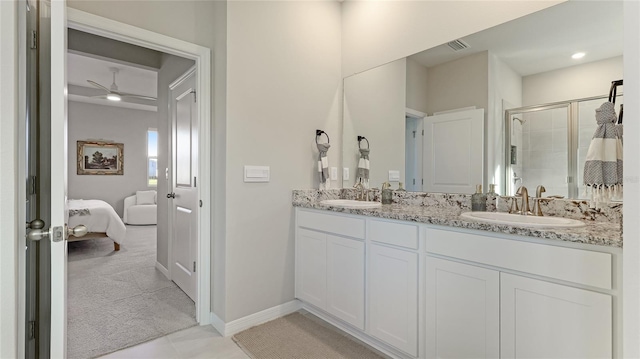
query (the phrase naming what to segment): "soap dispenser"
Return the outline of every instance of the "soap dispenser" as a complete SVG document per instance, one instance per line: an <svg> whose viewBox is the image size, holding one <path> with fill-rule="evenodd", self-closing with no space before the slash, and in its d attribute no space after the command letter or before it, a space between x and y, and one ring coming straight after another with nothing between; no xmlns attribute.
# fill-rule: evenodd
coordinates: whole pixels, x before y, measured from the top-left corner
<svg viewBox="0 0 640 359"><path fill-rule="evenodd" d="M476 193L472 195L471 199L471 203L472 211L486 211L486 205L487 197L486 195L482 193L482 185L477 185L476 188Z"/></svg>
<svg viewBox="0 0 640 359"><path fill-rule="evenodd" d="M389 182L385 182L382 184L382 188L381 203L384 204L392 204L393 192L393 191Z"/></svg>

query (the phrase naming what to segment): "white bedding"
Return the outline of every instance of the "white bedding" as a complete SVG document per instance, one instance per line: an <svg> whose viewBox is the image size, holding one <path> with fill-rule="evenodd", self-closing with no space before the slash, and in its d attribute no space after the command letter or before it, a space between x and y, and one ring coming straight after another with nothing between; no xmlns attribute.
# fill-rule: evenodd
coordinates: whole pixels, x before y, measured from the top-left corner
<svg viewBox="0 0 640 359"><path fill-rule="evenodd" d="M78 210L89 209L90 215L84 214L69 215L68 223L69 229L80 224L87 226L89 232L104 233L115 242L120 244L124 241L126 233L126 228L123 222L112 207L104 201L100 200L68 200L68 210Z"/></svg>

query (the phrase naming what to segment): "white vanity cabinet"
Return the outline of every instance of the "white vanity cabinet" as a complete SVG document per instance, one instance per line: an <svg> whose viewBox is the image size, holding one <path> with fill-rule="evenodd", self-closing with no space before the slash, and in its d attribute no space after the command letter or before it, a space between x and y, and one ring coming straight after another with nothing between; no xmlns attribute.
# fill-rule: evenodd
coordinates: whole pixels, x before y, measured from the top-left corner
<svg viewBox="0 0 640 359"><path fill-rule="evenodd" d="M500 358L500 275L498 271L427 256L426 261L427 266L426 273L426 344L427 358Z"/></svg>
<svg viewBox="0 0 640 359"><path fill-rule="evenodd" d="M413 252L400 249L392 248L377 244L371 244L369 252L368 283L368 325L367 332L373 336L413 356L417 356L418 344L418 254Z"/></svg>
<svg viewBox="0 0 640 359"><path fill-rule="evenodd" d="M609 295L514 275L501 273L501 327L502 331L501 344L501 358L612 358L612 297Z"/></svg>
<svg viewBox="0 0 640 359"><path fill-rule="evenodd" d="M351 218L304 212L299 218L296 239L296 297L301 300L327 312L359 329L364 331L365 303L365 247L363 239L353 238L327 233L327 231L339 234L347 233L352 235L364 237L364 221ZM351 226L361 226L362 231L354 231Z"/></svg>
<svg viewBox="0 0 640 359"><path fill-rule="evenodd" d="M426 338L427 358L457 358L464 357L489 358L612 358L614 349L612 296L583 288L592 288L604 291L612 289L612 254L479 235L469 233L426 228L427 253L426 291L427 325ZM432 254L451 258L433 258ZM462 263L458 261L470 261L475 263ZM561 280L563 284L553 283Z"/></svg>
<svg viewBox="0 0 640 359"><path fill-rule="evenodd" d="M622 252L620 248L587 245L504 234L308 209L296 208L296 295L308 310L394 358L616 358L621 356L621 263Z"/></svg>

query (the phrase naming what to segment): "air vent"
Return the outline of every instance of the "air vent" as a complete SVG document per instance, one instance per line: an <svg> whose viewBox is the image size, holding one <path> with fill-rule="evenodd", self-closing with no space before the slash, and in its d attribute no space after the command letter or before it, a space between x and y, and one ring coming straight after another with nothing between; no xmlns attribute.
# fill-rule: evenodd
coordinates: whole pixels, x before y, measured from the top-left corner
<svg viewBox="0 0 640 359"><path fill-rule="evenodd" d="M452 50L456 51L460 51L470 47L470 45L459 39L452 41L447 43L447 44Z"/></svg>

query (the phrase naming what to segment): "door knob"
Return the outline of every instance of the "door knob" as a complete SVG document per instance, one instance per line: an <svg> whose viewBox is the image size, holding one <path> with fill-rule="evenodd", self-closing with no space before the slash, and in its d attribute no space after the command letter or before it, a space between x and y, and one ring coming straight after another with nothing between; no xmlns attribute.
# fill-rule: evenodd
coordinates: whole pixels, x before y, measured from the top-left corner
<svg viewBox="0 0 640 359"><path fill-rule="evenodd" d="M69 236L73 235L75 237L81 237L87 234L88 230L88 228L84 225L78 225L72 228L67 228L67 235Z"/></svg>
<svg viewBox="0 0 640 359"><path fill-rule="evenodd" d="M45 238L49 238L51 231L50 229L44 229L38 228L40 229L32 229L26 236L27 239L31 241L38 241Z"/></svg>
<svg viewBox="0 0 640 359"><path fill-rule="evenodd" d="M167 198L174 198L175 200L175 193L171 192L173 193L168 193L167 196Z"/></svg>
<svg viewBox="0 0 640 359"><path fill-rule="evenodd" d="M26 225L26 229L40 229L44 228L45 224L46 223L42 220L40 219L36 219L29 222L27 222Z"/></svg>

